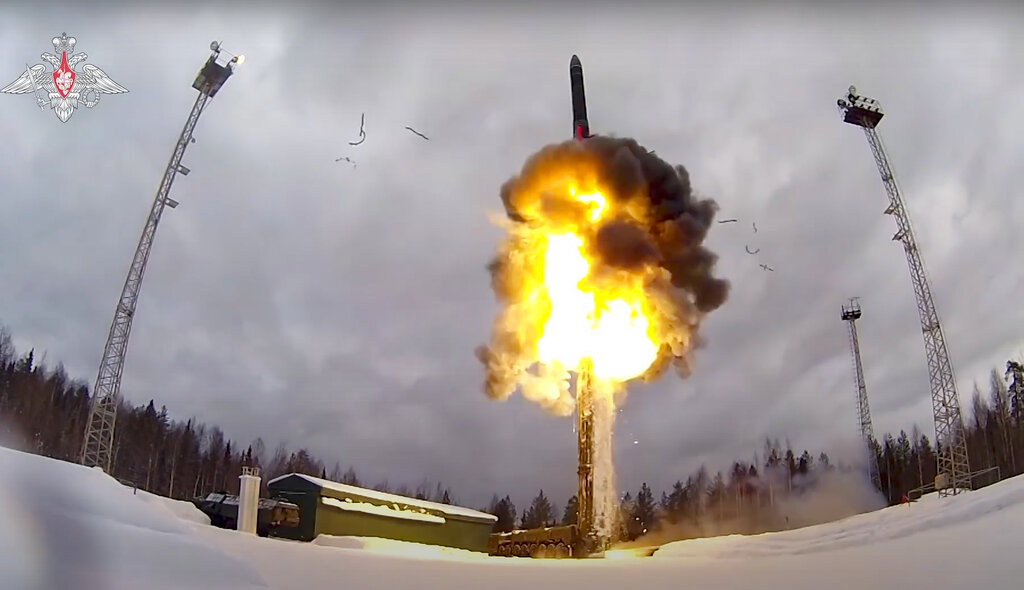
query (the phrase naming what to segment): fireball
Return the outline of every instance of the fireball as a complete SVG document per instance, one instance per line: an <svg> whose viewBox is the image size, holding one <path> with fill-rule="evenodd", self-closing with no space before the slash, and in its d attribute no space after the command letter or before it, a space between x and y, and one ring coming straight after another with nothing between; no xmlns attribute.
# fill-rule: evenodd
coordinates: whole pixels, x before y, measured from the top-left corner
<svg viewBox="0 0 1024 590"><path fill-rule="evenodd" d="M673 362L683 371L702 315L723 303L729 284L710 275L715 257L701 245L716 209L715 202L694 200L685 169L672 167L631 140L599 137L545 147L527 161L521 174L501 187L507 218L499 222L507 232L491 265L492 285L502 306L495 322L491 345L478 351L487 368L487 395L504 400L518 388L526 397L561 415L568 415L574 409L568 386L569 373L587 371L604 391L614 391L633 379L655 377Z"/></svg>
<svg viewBox="0 0 1024 590"><path fill-rule="evenodd" d="M550 365L557 363L570 370L581 371L588 360L594 378L604 381L624 382L640 375L656 360L659 346L655 339L647 313L642 285L630 280L624 284L599 286L585 284L593 264L585 254L583 238L574 233L546 234L543 241L543 296L547 298L549 310L536 346L536 357L539 362Z"/></svg>

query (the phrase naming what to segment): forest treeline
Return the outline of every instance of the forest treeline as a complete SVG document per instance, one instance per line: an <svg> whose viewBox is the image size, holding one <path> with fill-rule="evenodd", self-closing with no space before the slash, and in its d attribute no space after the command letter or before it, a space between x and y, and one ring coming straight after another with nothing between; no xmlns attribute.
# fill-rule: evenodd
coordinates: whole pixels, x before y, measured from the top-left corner
<svg viewBox="0 0 1024 590"><path fill-rule="evenodd" d="M775 530L809 523L793 521L817 491L833 499L849 492L852 482L867 480L862 466L834 464L825 453L798 452L776 440L770 440L749 460L736 460L727 470L711 473L704 465L657 496L646 484L622 497L619 518L619 537L627 541L660 531L670 531L674 538ZM289 449L282 443L270 451L260 438L247 444L228 439L219 427L195 419L175 420L153 402L134 407L122 399L116 423L112 475L121 481L163 496L187 500L213 492L236 493L242 464L261 467L265 495L267 481L283 474L295 472L433 501L457 503L452 491L440 483L423 481L416 485L360 481L355 469L335 461L329 465L305 449ZM61 364L51 368L36 360L34 350L20 353L13 346L10 333L0 325L0 445L76 463L80 453L90 400L88 384L69 377ZM972 471L998 467L975 486L1024 472L1024 369L1019 362L1009 362L1005 374L992 369L986 395L976 383L968 406L964 410ZM935 480L935 450L928 436L914 427L910 433L886 434L872 443L881 477L878 502L899 503L903 497ZM484 510L498 516L497 531L575 522L576 497L569 498L561 509L541 491L519 513L510 495L495 494ZM841 484L830 489L829 482L845 477Z"/></svg>

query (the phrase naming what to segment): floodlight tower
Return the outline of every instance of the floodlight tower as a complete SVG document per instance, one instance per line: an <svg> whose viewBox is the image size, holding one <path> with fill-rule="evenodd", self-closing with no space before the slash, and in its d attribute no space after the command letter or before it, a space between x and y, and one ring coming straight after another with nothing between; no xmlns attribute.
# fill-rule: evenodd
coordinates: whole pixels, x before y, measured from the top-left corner
<svg viewBox="0 0 1024 590"><path fill-rule="evenodd" d="M851 351L853 356L857 394L857 402L859 418L860 433L868 452L868 472L871 480L876 489L881 489L880 478L875 453L871 443L873 439L873 431L864 375L859 346L858 336L855 322L863 315L857 298L851 298L849 305L842 306L841 313L841 319L848 323Z"/></svg>
<svg viewBox="0 0 1024 590"><path fill-rule="evenodd" d="M855 87L850 86L846 97L838 100L838 105L845 122L863 128L890 201L884 213L895 217L898 229L892 239L903 243L909 267L921 324L929 376L936 435L937 457L936 487L943 496L971 489L971 476L962 413L953 368L920 253L911 226L909 217L882 142L876 128L884 114L877 100L859 95Z"/></svg>
<svg viewBox="0 0 1024 590"><path fill-rule="evenodd" d="M179 203L169 197L170 188L177 174L186 175L191 171L180 163L188 143L194 142L192 135L200 115L210 99L214 97L234 71L245 60L243 55L234 56L223 65L217 63L221 53L220 43L214 41L210 46L212 53L194 81L193 86L199 93L178 139L152 205L118 301L100 364L93 394L80 460L84 466L98 466L110 474L112 466L114 431L121 379L131 326L145 269L157 227L165 207L175 208Z"/></svg>

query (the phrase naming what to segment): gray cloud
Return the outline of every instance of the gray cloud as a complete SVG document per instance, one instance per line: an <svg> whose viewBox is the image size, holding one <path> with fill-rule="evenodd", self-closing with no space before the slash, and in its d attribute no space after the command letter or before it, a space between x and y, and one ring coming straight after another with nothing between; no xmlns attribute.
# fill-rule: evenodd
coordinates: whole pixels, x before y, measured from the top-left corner
<svg viewBox="0 0 1024 590"><path fill-rule="evenodd" d="M431 16L408 17L401 7L286 11L262 7L126 9L122 5L6 8L0 23L0 82L12 81L63 29L130 94L109 97L63 124L22 96L0 95L0 320L12 327L19 348L35 346L91 384L120 286L160 175L195 93L189 86L214 38L248 59L203 116L184 161L193 171L173 187L181 206L165 215L150 260L125 371L123 393L136 404L154 398L178 417L198 416L244 442L257 436L307 446L323 458L354 464L370 481L441 477L472 505L500 491L523 503L542 486L562 505L575 484L572 420L554 418L518 397L500 404L483 399L474 347L487 339L494 310L485 266L500 236L484 216L501 208L497 189L539 146L569 137L567 62L573 52L583 59L593 131L634 137L669 162L687 166L696 190L740 222L713 226L707 242L721 256L717 273L733 282L730 300L708 319L693 378L634 387L619 417L616 449L622 483L663 488L704 461L713 469L759 450L765 436L788 438L798 447L817 447L856 433L852 376L839 305L859 295L866 312L859 325L876 430L931 429L927 377L911 285L880 182L861 132L841 122L833 104L851 82L880 101L890 114L880 127L907 198L951 348L965 405L974 380L986 385L988 369L1018 352L1024 321L1016 296L1024 285L1014 262L1024 243L1015 221L1024 217L1021 170L1024 84L1017 72L1021 10L994 6L967 16L950 8L914 15L910 7L881 23L837 10L798 19L796 5L776 12L652 8L622 16L597 7L582 25L561 10L471 10L455 3ZM367 142L349 147L365 111ZM407 124L431 137L426 143L403 129ZM345 155L359 163L356 169L333 159Z"/></svg>

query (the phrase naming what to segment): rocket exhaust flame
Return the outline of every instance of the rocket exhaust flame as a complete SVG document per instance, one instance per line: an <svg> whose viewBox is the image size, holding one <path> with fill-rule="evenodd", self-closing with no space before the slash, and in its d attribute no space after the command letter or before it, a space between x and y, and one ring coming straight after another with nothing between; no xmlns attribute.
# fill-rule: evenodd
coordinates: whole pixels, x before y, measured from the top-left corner
<svg viewBox="0 0 1024 590"><path fill-rule="evenodd" d="M486 393L491 399L505 400L519 388L524 396L558 415L571 415L575 404L570 393L569 375L587 364L600 391L621 392L624 384L634 379L654 380L672 366L683 376L689 375L689 354L699 343L698 332L703 316L724 304L730 284L712 275L717 257L702 244L718 208L713 200L694 197L687 171L681 166L673 167L632 139L592 136L587 139L546 146L527 160L520 174L507 181L500 191L508 219L500 222L507 233L489 267L493 290L502 307L494 323L490 345L476 350L486 369Z"/></svg>

